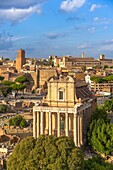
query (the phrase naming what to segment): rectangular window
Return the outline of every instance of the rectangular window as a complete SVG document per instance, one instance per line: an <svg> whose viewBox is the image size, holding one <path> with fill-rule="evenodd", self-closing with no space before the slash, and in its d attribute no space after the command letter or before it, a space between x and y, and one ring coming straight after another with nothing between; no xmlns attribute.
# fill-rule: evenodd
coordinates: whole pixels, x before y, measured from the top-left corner
<svg viewBox="0 0 113 170"><path fill-rule="evenodd" d="M64 99L63 96L63 91L59 91L59 100L63 100Z"/></svg>

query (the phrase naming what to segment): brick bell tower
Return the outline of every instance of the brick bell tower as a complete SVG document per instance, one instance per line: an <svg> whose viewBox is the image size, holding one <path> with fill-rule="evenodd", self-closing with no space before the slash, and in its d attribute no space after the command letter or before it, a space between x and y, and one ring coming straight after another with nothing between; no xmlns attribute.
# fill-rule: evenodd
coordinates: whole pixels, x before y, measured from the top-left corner
<svg viewBox="0 0 113 170"><path fill-rule="evenodd" d="M18 54L16 58L16 68L18 72L21 72L21 70L23 67L23 66L26 62L25 55L25 51L22 49L21 48L18 52Z"/></svg>

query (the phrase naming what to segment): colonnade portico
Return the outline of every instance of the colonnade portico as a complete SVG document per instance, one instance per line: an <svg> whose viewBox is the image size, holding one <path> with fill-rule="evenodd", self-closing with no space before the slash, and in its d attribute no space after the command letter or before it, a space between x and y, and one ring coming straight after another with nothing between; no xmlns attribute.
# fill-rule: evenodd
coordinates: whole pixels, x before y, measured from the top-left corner
<svg viewBox="0 0 113 170"><path fill-rule="evenodd" d="M46 109L43 109L43 111L40 109L34 109L33 114L33 135L36 139L37 138L42 134L49 135L54 135L58 137L61 136L70 136L74 141L76 146L80 146L83 143L82 138L82 115L71 111L73 111L73 108L70 108L70 110L60 110L60 109L56 111L46 107ZM75 112L75 109L74 110Z"/></svg>
<svg viewBox="0 0 113 170"><path fill-rule="evenodd" d="M93 97L87 86L88 85L83 82L82 84L82 81L78 81L75 77L76 76L64 75L59 75L59 71L58 74L50 78L47 83L48 85L48 90L47 94L40 103L39 103L33 107L33 135L36 139L37 138L42 134L47 135L54 135L58 137L61 136L68 136L72 138L75 144L75 146L80 147L80 146L85 144L87 140L87 129L89 125L91 120L92 114L96 107L96 101Z"/></svg>

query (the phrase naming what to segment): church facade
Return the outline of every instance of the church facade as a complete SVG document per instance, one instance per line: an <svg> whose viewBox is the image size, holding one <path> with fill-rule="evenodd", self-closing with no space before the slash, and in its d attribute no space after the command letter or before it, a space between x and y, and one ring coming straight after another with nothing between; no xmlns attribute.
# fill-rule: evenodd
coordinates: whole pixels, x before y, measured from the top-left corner
<svg viewBox="0 0 113 170"><path fill-rule="evenodd" d="M49 135L54 135L58 137L61 136L70 136L74 141L76 146L79 147L85 144L86 143L87 129L91 120L92 114L96 107L96 100L92 95L88 88L86 83L79 81L81 82L76 81L75 77L68 76L64 76L60 75L61 76L53 76L48 82L48 92L46 98L43 99L38 105L33 107L33 135L35 138L39 138L37 137L42 134Z"/></svg>

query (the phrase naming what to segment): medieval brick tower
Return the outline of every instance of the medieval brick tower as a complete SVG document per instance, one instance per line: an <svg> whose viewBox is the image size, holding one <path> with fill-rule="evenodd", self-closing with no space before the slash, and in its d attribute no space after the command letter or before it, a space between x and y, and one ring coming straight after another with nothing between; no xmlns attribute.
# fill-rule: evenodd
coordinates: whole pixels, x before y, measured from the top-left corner
<svg viewBox="0 0 113 170"><path fill-rule="evenodd" d="M25 51L22 49L21 48L18 52L18 54L16 58L16 68L19 73L23 67L23 66L26 62L25 55Z"/></svg>

